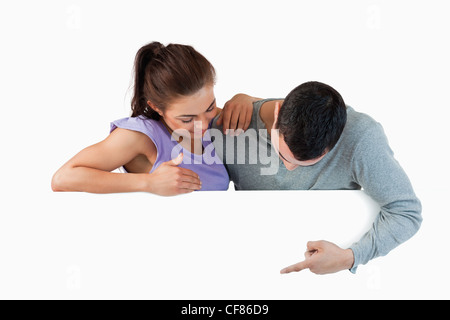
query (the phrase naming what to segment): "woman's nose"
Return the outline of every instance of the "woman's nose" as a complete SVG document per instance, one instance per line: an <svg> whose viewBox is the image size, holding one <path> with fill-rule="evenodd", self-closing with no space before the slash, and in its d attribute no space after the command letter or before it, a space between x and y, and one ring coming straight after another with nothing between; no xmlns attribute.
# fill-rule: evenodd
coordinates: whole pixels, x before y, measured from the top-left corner
<svg viewBox="0 0 450 320"><path fill-rule="evenodd" d="M195 121L194 125L195 129L197 129L201 130L203 125L203 122L198 120L196 121Z"/></svg>
<svg viewBox="0 0 450 320"><path fill-rule="evenodd" d="M204 121L195 121L194 125L194 129L196 132L200 132L206 130L208 128L208 124Z"/></svg>
<svg viewBox="0 0 450 320"><path fill-rule="evenodd" d="M197 121L195 121L195 129L204 130L206 130L208 128L209 124L209 120L208 118L203 116L204 117L199 117Z"/></svg>

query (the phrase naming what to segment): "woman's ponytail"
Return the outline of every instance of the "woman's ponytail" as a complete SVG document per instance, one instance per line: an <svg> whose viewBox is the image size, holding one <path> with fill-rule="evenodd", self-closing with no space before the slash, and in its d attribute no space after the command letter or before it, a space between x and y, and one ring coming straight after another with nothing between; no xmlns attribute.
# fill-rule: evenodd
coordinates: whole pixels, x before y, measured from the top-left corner
<svg viewBox="0 0 450 320"><path fill-rule="evenodd" d="M148 118L157 120L160 118L159 114L150 107L147 102L150 100L146 96L145 88L147 84L145 83L149 80L147 76L150 64L164 47L160 42L153 42L141 48L136 55L134 67L134 93L131 104L132 108L132 117L136 117L142 115L146 116Z"/></svg>

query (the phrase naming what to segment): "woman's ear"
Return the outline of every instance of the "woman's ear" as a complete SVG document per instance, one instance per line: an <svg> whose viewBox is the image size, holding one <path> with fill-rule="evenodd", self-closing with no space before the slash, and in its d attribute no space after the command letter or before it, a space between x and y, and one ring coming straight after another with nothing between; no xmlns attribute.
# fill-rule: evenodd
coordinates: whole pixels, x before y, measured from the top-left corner
<svg viewBox="0 0 450 320"><path fill-rule="evenodd" d="M147 101L147 105L151 108L161 116L163 116L163 114L161 110L154 105L151 101Z"/></svg>

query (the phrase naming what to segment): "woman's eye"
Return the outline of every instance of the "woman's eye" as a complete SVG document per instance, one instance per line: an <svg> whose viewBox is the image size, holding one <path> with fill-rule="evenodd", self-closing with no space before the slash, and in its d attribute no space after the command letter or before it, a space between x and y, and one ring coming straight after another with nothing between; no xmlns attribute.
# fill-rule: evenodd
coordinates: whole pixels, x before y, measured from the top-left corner
<svg viewBox="0 0 450 320"><path fill-rule="evenodd" d="M210 106L212 107L205 112L213 112L211 111L215 110L215 105L212 105L214 106Z"/></svg>
<svg viewBox="0 0 450 320"><path fill-rule="evenodd" d="M183 123L187 124L192 122L194 120L192 119L188 120L181 120Z"/></svg>

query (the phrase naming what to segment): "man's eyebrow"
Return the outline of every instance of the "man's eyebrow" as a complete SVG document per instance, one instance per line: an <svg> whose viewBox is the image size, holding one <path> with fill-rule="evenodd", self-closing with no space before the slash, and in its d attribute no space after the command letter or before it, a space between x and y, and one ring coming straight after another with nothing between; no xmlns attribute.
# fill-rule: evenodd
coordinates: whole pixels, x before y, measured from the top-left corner
<svg viewBox="0 0 450 320"><path fill-rule="evenodd" d="M194 117L198 115L179 115L181 116L177 116L177 118L186 117ZM215 104L216 100L215 98L212 103L210 105L206 110L206 111L208 110Z"/></svg>

